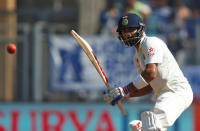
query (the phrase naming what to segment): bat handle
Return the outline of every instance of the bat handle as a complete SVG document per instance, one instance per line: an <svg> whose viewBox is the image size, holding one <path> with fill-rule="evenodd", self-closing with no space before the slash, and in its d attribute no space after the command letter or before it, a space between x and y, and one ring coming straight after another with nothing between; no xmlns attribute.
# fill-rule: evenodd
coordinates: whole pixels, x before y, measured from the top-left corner
<svg viewBox="0 0 200 131"><path fill-rule="evenodd" d="M117 105L121 112L124 116L127 114L126 111L122 105L120 100Z"/></svg>

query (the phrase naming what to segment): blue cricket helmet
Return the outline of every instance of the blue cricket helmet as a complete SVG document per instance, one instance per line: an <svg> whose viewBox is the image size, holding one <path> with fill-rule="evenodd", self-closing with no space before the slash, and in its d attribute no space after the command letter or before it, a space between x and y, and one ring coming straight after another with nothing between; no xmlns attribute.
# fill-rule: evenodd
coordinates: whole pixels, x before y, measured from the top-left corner
<svg viewBox="0 0 200 131"><path fill-rule="evenodd" d="M143 21L138 15L130 13L123 15L120 19L118 23L117 33L118 32L121 30L132 27L132 28L136 27L135 28L142 26L144 26L144 22Z"/></svg>
<svg viewBox="0 0 200 131"><path fill-rule="evenodd" d="M129 13L124 15L119 19L117 31L119 33L119 37L120 41L121 41L127 46L132 46L138 44L141 39L143 36L143 32L145 24L144 23L142 19L142 17L141 19L138 15L131 13ZM126 29L128 28L136 28L137 30L137 36L132 37L128 38L123 38L122 33L121 31Z"/></svg>

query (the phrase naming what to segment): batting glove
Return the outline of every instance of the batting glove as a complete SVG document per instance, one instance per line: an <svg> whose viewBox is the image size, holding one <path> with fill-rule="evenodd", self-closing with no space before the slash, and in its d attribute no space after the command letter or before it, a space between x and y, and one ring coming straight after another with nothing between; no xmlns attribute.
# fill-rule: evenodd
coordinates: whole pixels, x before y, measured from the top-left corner
<svg viewBox="0 0 200 131"><path fill-rule="evenodd" d="M114 88L110 90L104 95L104 99L107 104L115 105L117 103L119 103L117 102L123 98L123 97L127 96L130 91L129 87L127 86L123 87L124 88L120 87Z"/></svg>

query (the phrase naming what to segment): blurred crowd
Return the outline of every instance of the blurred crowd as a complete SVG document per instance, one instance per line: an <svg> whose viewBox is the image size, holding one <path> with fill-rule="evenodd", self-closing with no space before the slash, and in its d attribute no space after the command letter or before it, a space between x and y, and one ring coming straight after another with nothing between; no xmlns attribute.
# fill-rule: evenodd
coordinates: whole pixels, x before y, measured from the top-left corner
<svg viewBox="0 0 200 131"><path fill-rule="evenodd" d="M193 65L197 63L194 57L194 54L196 50L196 28L199 23L200 26L200 1L196 0L108 0L106 8L101 12L100 18L100 25L98 29L97 34L102 35L116 35L116 31L118 19L122 14L131 12L137 14L142 17L146 26L145 29L147 36L157 36L166 42L169 48L172 52L181 67L187 65Z"/></svg>

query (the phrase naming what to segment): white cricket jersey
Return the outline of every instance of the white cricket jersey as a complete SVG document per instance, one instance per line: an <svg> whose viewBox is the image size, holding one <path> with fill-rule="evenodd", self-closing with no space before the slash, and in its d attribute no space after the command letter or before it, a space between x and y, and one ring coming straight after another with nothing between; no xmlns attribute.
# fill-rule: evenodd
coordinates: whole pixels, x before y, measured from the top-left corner
<svg viewBox="0 0 200 131"><path fill-rule="evenodd" d="M154 96L153 100L156 100L160 93L164 91L168 91L170 90L174 92L176 92L178 87L179 88L190 88L190 86L187 80L184 76L171 52L169 50L166 44L160 39L156 37L149 37L145 35L142 39L139 48L136 52L134 59L134 62L136 66L137 70L139 74L145 69L145 65L151 63L158 63L158 74L156 78L152 80L149 84L150 84L154 91Z"/></svg>

